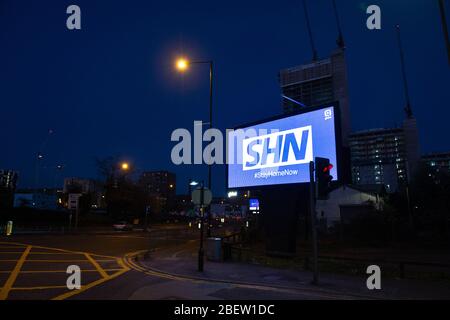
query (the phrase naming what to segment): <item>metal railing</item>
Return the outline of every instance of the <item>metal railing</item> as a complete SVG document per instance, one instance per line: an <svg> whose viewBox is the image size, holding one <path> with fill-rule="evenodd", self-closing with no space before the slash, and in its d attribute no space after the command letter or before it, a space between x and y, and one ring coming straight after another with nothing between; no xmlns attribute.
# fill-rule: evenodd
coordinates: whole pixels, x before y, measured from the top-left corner
<svg viewBox="0 0 450 320"><path fill-rule="evenodd" d="M391 270L397 270L394 272L399 278L403 279L407 277L407 268L423 268L415 272L426 273L446 274L449 279L450 277L450 263L428 262L396 259L388 260L390 259L366 258L360 258L326 255L318 255L318 262L323 264L328 262L343 263L352 263L354 267L366 267L373 264L381 266L392 266ZM237 261L251 261L261 257L257 256L252 249L240 247L236 245L231 245L230 249L230 258L235 257ZM303 269L310 270L311 257L307 254L299 260L303 262ZM436 269L442 270L439 273ZM442 272L443 269L447 272ZM268 259L265 255L264 258Z"/></svg>

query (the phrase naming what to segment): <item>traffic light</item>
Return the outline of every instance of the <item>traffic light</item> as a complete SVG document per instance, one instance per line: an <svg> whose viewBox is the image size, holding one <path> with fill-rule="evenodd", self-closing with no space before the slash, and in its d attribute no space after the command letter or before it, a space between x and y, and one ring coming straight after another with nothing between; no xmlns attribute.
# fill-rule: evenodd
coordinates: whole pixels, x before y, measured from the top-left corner
<svg viewBox="0 0 450 320"><path fill-rule="evenodd" d="M333 178L330 173L330 172L333 167L329 159L325 158L315 157L315 168L317 188L317 199L324 200L328 199L328 194L330 191L330 184Z"/></svg>

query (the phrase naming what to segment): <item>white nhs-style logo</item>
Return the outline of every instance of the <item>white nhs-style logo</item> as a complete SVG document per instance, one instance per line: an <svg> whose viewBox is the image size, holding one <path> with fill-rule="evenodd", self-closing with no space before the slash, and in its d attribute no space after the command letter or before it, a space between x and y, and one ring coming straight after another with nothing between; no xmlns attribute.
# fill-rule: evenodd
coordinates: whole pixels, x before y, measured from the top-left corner
<svg viewBox="0 0 450 320"><path fill-rule="evenodd" d="M311 125L298 128L245 139L242 141L243 167L244 171L267 168L304 164L308 163L313 160L312 129Z"/></svg>

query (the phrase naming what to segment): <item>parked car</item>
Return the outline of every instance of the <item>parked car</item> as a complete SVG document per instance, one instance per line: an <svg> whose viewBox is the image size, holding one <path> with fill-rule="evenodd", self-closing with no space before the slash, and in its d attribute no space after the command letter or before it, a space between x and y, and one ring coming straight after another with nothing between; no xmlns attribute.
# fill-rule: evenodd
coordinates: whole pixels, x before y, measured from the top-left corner
<svg viewBox="0 0 450 320"><path fill-rule="evenodd" d="M125 221L121 221L114 224L113 225L114 230L117 231L129 231L133 229L133 225Z"/></svg>

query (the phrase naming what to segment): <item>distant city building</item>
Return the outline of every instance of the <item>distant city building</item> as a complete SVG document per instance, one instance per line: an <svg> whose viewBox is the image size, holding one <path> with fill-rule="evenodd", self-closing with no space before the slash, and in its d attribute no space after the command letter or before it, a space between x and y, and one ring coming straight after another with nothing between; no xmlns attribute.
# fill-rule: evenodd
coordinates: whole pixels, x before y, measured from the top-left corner
<svg viewBox="0 0 450 320"><path fill-rule="evenodd" d="M398 191L400 186L412 178L419 163L419 147L417 130L415 118L404 120L404 126L400 128L380 129L374 129L354 133L349 136L349 143L351 156L352 178L354 184L359 185L384 184L388 192L394 192Z"/></svg>
<svg viewBox="0 0 450 320"><path fill-rule="evenodd" d="M407 159L408 181L414 178L415 173L416 173L420 163L421 156L419 144L419 136L418 132L416 119L410 114L403 122L403 127L405 139L405 148Z"/></svg>
<svg viewBox="0 0 450 320"><path fill-rule="evenodd" d="M59 190L55 189L25 189L19 190L14 194L14 207L25 207L38 209L45 210L56 210L62 208L62 205L57 201L62 198Z"/></svg>
<svg viewBox="0 0 450 320"><path fill-rule="evenodd" d="M389 129L376 129L359 132L351 134L349 138L349 142L351 154L352 172L352 177L353 183L357 185L378 184L384 184L388 192L394 192L398 190L399 185L402 181L406 181L406 160L405 139L402 128L393 128Z"/></svg>
<svg viewBox="0 0 450 320"><path fill-rule="evenodd" d="M92 179L72 177L70 178L65 178L64 181L63 193L67 195L68 194L80 194L89 195L90 207L93 209L100 209L106 207L105 198L105 194L104 185L97 181Z"/></svg>
<svg viewBox="0 0 450 320"><path fill-rule="evenodd" d="M176 205L174 209L175 211L180 212L186 212L193 207L193 205L191 201L191 195L187 195L183 194L181 195L176 195L175 200Z"/></svg>
<svg viewBox="0 0 450 320"><path fill-rule="evenodd" d="M18 176L17 172L10 170L6 170L0 169L0 208L12 208L14 199L14 194L16 187Z"/></svg>
<svg viewBox="0 0 450 320"><path fill-rule="evenodd" d="M176 174L166 171L152 171L148 172L143 172L139 180L140 184L145 187L146 191L150 193L158 193L170 196L171 195L175 196L176 188Z"/></svg>
<svg viewBox="0 0 450 320"><path fill-rule="evenodd" d="M309 107L318 106L338 101L340 106L340 116L343 146L347 146L347 140L351 130L348 91L347 70L344 49L340 48L334 51L330 57L295 67L284 69L279 72L279 78L283 99L283 109L284 113L291 113L300 110L304 107Z"/></svg>
<svg viewBox="0 0 450 320"><path fill-rule="evenodd" d="M150 201L150 211L154 213L159 213L170 210L171 205L176 206L176 174L166 171L150 171L148 172L144 172L139 179L139 184L145 191L149 197Z"/></svg>
<svg viewBox="0 0 450 320"><path fill-rule="evenodd" d="M80 178L70 177L71 178L66 178L64 179L64 183L63 192L66 193L89 193L96 192L97 190L97 184L95 180L91 179Z"/></svg>
<svg viewBox="0 0 450 320"><path fill-rule="evenodd" d="M18 178L18 174L16 171L0 169L0 189L15 190Z"/></svg>
<svg viewBox="0 0 450 320"><path fill-rule="evenodd" d="M448 172L450 172L450 152L443 152L441 153L433 153L427 154L422 156L421 160L429 169L433 169L434 171L439 170L444 170Z"/></svg>

